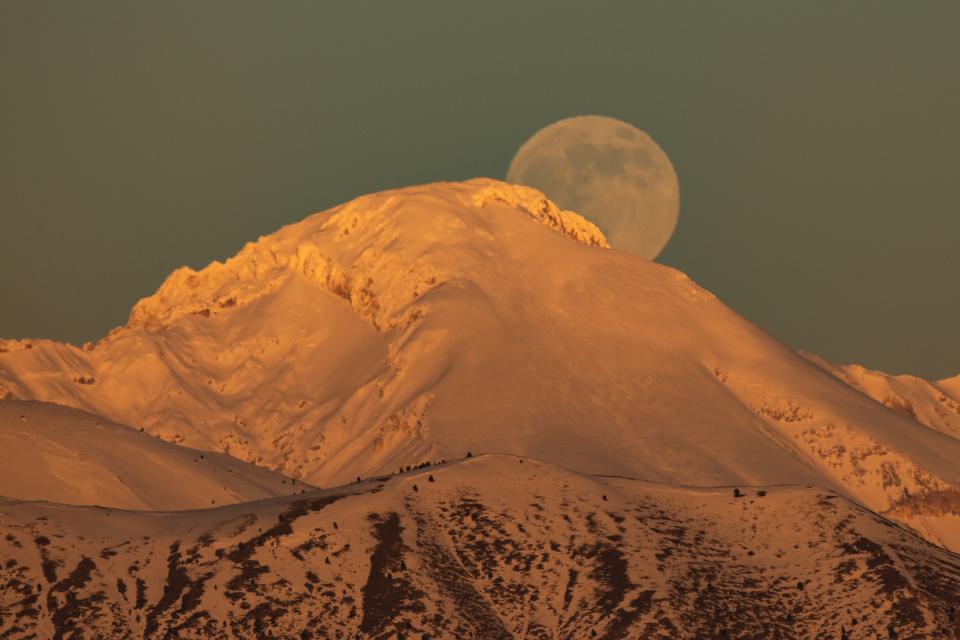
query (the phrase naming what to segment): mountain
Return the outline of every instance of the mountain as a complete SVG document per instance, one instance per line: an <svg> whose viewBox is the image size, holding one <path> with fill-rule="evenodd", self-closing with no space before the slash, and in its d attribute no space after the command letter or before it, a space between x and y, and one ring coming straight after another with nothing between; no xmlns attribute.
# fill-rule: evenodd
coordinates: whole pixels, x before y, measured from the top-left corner
<svg viewBox="0 0 960 640"><path fill-rule="evenodd" d="M937 383L939 387L952 395L956 398L960 398L960 375L958 375L953 377L941 380Z"/></svg>
<svg viewBox="0 0 960 640"><path fill-rule="evenodd" d="M82 411L47 403L3 400L0 404L0 494L10 498L143 510L171 510L200 508L292 494L309 487L271 471L219 454L195 450L171 444L150 435Z"/></svg>
<svg viewBox="0 0 960 640"><path fill-rule="evenodd" d="M831 487L875 511L889 514L934 541L960 550L960 440L881 405L762 332L676 270L607 247L601 232L575 213L560 211L536 190L481 179L460 183L438 183L369 195L312 216L249 244L233 257L200 270L178 269L153 295L136 304L127 323L97 343L80 348L43 339L0 342L0 396L61 403L137 426L168 441L228 454L325 487L392 471L424 460L462 457L466 451L530 456L590 474L613 474L684 485L791 484Z"/></svg>
<svg viewBox="0 0 960 640"><path fill-rule="evenodd" d="M834 365L816 356L805 354L811 360L854 388L887 407L934 429L955 437L960 437L960 376L936 382L930 382L911 375L893 375L867 369L858 365Z"/></svg>
<svg viewBox="0 0 960 640"><path fill-rule="evenodd" d="M4 637L283 638L772 638L921 638L954 638L959 624L960 559L831 491L799 487L738 488L691 489L618 478L586 476L533 460L506 456L483 456L325 491L199 511L159 514L0 500L0 533L9 543L0 548L0 632Z"/></svg>

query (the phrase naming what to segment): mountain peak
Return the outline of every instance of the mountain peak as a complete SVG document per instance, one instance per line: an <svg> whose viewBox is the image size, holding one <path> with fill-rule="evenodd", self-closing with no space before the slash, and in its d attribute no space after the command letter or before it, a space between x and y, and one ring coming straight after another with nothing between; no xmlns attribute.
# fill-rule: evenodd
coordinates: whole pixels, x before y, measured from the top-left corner
<svg viewBox="0 0 960 640"><path fill-rule="evenodd" d="M936 384L950 391L960 399L960 375L958 375L953 377L942 379Z"/></svg>
<svg viewBox="0 0 960 640"><path fill-rule="evenodd" d="M248 303L275 289L292 270L333 294L348 300L358 314L381 326L385 315L372 287L385 277L395 283L400 271L409 271L405 291L414 296L439 282L438 249L466 241L479 228L487 227L487 240L512 233L511 227L525 218L515 215L513 220L493 222L488 219L478 224L478 218L497 206L521 214L587 246L609 248L606 238L596 226L575 212L561 210L537 189L484 178L456 183L437 183L392 190L363 196L290 225L246 245L236 255L223 262L215 261L198 271L185 266L173 272L155 294L138 302L131 311L127 327L154 329L164 327L177 318L192 314L211 316Z"/></svg>
<svg viewBox="0 0 960 640"><path fill-rule="evenodd" d="M387 473L426 461L494 451L538 458L579 471L690 485L794 484L838 487L869 507L897 518L933 540L960 548L951 513L960 513L956 467L960 446L945 423L941 431L917 420L924 414L898 402L880 404L763 333L677 271L623 251L608 251L601 232L576 214L559 210L537 191L490 180L423 185L365 196L287 226L248 245L226 262L175 271L154 295L136 304L127 326L88 350L41 340L0 353L0 396L56 402L142 428L170 442L222 453L322 486Z"/></svg>

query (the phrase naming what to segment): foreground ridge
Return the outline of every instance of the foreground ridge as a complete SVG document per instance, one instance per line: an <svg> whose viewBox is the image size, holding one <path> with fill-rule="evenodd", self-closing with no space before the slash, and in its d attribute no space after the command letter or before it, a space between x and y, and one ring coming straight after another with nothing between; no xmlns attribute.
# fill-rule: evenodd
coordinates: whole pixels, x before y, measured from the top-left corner
<svg viewBox="0 0 960 640"><path fill-rule="evenodd" d="M810 487L689 489L622 479L584 476L528 458L481 456L325 491L201 511L152 514L12 501L0 502L0 532L7 542L0 549L0 633L3 637L286 638L554 638L558 637L641 638L809 638L816 637L953 638L960 625L956 604L960 595L960 559L831 491Z"/></svg>

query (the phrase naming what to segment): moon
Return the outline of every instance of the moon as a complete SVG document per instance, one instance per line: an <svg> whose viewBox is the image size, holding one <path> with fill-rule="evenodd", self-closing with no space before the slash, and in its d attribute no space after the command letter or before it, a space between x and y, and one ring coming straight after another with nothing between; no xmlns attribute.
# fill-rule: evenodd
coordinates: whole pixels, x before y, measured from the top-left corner
<svg viewBox="0 0 960 640"><path fill-rule="evenodd" d="M667 155L648 134L625 122L613 118L591 115L560 120L540 130L520 147L510 164L506 182L538 188L561 208L577 212L596 224L606 236L612 247L652 259L658 256L673 234L679 214L679 187L676 173Z"/></svg>

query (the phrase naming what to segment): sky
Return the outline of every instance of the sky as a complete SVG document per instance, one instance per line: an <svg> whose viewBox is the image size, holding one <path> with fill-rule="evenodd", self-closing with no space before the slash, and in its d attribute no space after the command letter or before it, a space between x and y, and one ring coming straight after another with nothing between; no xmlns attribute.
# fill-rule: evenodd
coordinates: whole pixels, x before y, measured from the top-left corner
<svg viewBox="0 0 960 640"><path fill-rule="evenodd" d="M648 132L671 157L680 179L681 209L677 231L658 261L683 270L751 321L792 347L886 371L940 378L960 373L960 162L960 4L953 2L560 2L323 2L179 1L156 3L7 0L0 10L0 337L93 341L125 321L130 308L180 265L200 267L233 254L247 241L363 193L412 184L483 176L503 178L516 149L538 129L561 118L591 113L620 118Z"/></svg>

